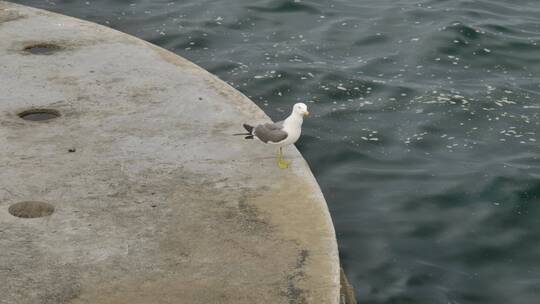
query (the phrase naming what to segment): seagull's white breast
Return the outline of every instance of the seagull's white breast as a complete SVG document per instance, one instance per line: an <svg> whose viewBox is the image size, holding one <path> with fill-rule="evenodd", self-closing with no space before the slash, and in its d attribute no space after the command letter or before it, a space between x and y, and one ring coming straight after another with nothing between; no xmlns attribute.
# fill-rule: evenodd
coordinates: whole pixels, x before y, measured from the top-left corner
<svg viewBox="0 0 540 304"><path fill-rule="evenodd" d="M301 118L299 119L293 119L290 117L284 121L284 131L288 133L288 135L286 139L280 142L276 143L277 145L282 146L286 146L292 144L293 144L298 140L301 135L301 128L303 120Z"/></svg>

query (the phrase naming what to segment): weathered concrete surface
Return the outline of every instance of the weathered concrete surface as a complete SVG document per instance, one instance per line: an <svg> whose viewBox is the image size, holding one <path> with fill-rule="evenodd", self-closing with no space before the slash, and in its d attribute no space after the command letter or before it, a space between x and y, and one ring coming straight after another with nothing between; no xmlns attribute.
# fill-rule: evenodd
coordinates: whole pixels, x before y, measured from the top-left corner
<svg viewBox="0 0 540 304"><path fill-rule="evenodd" d="M339 303L339 264L334 231L325 201L307 165L296 149L289 149L286 156L293 160L292 169L281 170L276 166L275 151L230 135L239 130L241 121L260 122L269 119L251 101L215 77L180 57L138 39L92 23L0 1L0 303L146 303ZM39 201L52 204L56 210L50 216L24 220L8 213L9 206L22 201ZM61 117L43 122L23 121L17 114L30 108L58 109ZM45 54L32 54L27 47L42 43L58 45Z"/></svg>

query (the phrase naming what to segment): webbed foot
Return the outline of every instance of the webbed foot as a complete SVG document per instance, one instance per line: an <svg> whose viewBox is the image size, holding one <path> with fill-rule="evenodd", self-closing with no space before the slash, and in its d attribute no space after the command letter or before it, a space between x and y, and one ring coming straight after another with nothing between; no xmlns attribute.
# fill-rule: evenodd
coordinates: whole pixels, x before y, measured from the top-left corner
<svg viewBox="0 0 540 304"><path fill-rule="evenodd" d="M290 163L285 161L286 160L280 159L278 163L279 168L284 169L290 168L289 167Z"/></svg>

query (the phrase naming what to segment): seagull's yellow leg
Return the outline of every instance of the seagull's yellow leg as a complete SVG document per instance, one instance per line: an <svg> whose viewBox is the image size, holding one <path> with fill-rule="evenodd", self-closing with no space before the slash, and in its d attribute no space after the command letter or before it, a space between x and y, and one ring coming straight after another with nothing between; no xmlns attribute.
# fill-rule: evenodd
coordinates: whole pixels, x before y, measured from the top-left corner
<svg viewBox="0 0 540 304"><path fill-rule="evenodd" d="M278 164L279 168L283 169L287 169L289 167L289 163L284 160L283 157L282 147L279 148L278 156L279 160L278 159Z"/></svg>

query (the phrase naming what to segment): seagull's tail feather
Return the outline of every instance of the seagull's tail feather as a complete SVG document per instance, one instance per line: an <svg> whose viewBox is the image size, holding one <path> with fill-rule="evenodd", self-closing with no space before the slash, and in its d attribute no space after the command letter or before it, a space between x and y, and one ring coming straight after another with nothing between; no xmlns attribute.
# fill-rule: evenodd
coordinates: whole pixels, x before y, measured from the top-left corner
<svg viewBox="0 0 540 304"><path fill-rule="evenodd" d="M244 138L247 139L253 139L254 137L253 132L252 134L254 127L252 126L247 124L243 124L243 127L249 132L245 133L237 133L232 135L237 136L241 136L248 135Z"/></svg>

